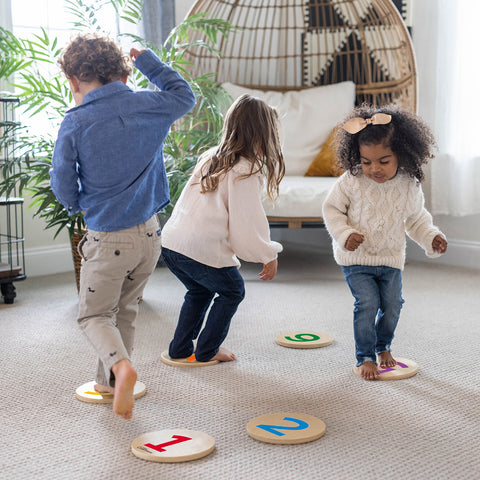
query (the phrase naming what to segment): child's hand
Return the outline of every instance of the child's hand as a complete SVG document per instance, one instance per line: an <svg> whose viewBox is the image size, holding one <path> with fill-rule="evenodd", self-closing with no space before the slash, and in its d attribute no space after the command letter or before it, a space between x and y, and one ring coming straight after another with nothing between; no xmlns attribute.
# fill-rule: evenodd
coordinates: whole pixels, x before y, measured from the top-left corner
<svg viewBox="0 0 480 480"><path fill-rule="evenodd" d="M363 235L355 233L352 233L348 238L345 244L345 248L350 251L355 251L359 246L359 245L363 243L365 239Z"/></svg>
<svg viewBox="0 0 480 480"><path fill-rule="evenodd" d="M130 53L130 59L131 57L132 61L135 61L138 56L146 50L142 50L140 51L134 48L131 48Z"/></svg>
<svg viewBox="0 0 480 480"><path fill-rule="evenodd" d="M277 272L278 263L277 259L276 259L266 264L264 264L262 272L259 275L262 280L272 280L275 276Z"/></svg>
<svg viewBox="0 0 480 480"><path fill-rule="evenodd" d="M446 252L447 248L447 242L442 236L438 235L433 239L432 243L432 247L434 251L441 254Z"/></svg>

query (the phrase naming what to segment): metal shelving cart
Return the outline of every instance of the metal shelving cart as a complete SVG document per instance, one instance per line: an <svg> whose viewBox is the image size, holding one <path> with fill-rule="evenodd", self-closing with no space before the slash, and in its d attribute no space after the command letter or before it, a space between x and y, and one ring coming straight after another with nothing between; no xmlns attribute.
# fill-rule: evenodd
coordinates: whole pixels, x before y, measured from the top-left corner
<svg viewBox="0 0 480 480"><path fill-rule="evenodd" d="M23 207L24 199L17 196L16 186L8 195L0 198L0 290L6 304L13 304L16 294L13 282L26 279L25 268L23 214ZM16 156L14 134L19 125L14 119L14 106L20 102L17 98L0 96L0 134L3 139L9 139L2 143L0 149L0 167L7 165ZM0 174L0 182L7 175L12 175L20 167L16 166L11 169L1 169Z"/></svg>

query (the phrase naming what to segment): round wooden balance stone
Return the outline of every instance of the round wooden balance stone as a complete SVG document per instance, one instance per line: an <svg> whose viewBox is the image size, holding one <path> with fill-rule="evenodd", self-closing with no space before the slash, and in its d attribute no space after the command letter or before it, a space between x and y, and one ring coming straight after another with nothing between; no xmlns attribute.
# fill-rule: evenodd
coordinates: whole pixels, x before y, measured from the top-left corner
<svg viewBox="0 0 480 480"><path fill-rule="evenodd" d="M161 355L161 361L168 365L179 367L201 367L215 365L219 363L219 360L213 360L206 362L201 362L197 361L194 354L187 358L177 359L173 359L169 356L167 351L164 351Z"/></svg>
<svg viewBox="0 0 480 480"><path fill-rule="evenodd" d="M327 333L306 331L294 331L296 332L283 333L276 336L276 341L279 345L290 348L317 348L330 345L333 341L333 337Z"/></svg>
<svg viewBox="0 0 480 480"><path fill-rule="evenodd" d="M418 365L413 361L408 359L402 358L395 358L397 363L395 367L388 367L384 369L379 369L379 380L394 380L405 379L414 376L418 371ZM353 369L354 373L361 378L358 367L354 366Z"/></svg>
<svg viewBox="0 0 480 480"><path fill-rule="evenodd" d="M213 451L215 447L215 441L213 437L207 434L202 432L184 429L171 429L146 433L136 438L131 445L131 450L134 455L144 460L156 462L186 462L204 457Z"/></svg>
<svg viewBox="0 0 480 480"><path fill-rule="evenodd" d="M248 422L247 427L248 434L253 438L259 441L275 444L297 444L311 442L323 436L326 429L325 423L321 420L313 416L301 413L275 413L257 417Z"/></svg>
<svg viewBox="0 0 480 480"><path fill-rule="evenodd" d="M83 402L90 403L113 403L113 394L109 393L100 393L95 391L94 386L97 383L93 381L85 384L81 386L76 389L76 395L77 399ZM146 385L141 382L137 381L134 387L134 399L142 397L146 392Z"/></svg>

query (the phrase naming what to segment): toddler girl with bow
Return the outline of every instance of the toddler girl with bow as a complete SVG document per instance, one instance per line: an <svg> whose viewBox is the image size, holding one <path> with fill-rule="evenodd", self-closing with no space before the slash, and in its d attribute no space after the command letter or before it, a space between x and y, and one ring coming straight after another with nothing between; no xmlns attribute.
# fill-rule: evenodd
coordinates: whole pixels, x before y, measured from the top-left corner
<svg viewBox="0 0 480 480"><path fill-rule="evenodd" d="M401 273L404 267L406 242L405 233L424 249L428 257L437 257L447 250L447 241L441 231L433 225L431 216L424 206L424 197L421 186L424 175L422 168L433 155L436 143L430 129L419 117L394 105L378 107L364 105L354 109L338 132L337 158L346 171L333 186L323 205L323 217L332 241L335 260L340 265L355 301L353 318L357 366L362 377L372 381L379 377L379 368L393 367L397 364L390 351L390 347L403 303Z"/></svg>

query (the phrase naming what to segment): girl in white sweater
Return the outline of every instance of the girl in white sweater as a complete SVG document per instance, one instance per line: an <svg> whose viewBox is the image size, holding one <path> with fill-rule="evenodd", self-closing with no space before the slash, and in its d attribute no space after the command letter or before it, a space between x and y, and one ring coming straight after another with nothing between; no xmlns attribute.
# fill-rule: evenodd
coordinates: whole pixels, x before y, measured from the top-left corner
<svg viewBox="0 0 480 480"><path fill-rule="evenodd" d="M278 135L278 115L276 110L254 97L243 95L232 104L226 115L220 144L203 155L183 191L170 218L162 231L162 258L168 267L187 288L174 336L169 347L170 358L185 358L191 356L194 350L193 340L198 337L195 352L196 361L204 362L212 360L229 361L236 359L234 354L221 346L228 333L230 322L245 294L244 282L238 271L240 264L238 257L246 261L262 263L264 268L259 275L262 280L272 280L277 273L277 254L283 249L280 244L270 240L269 226L262 204L262 197L265 179L268 197L273 198L278 192L278 186L284 174L284 162ZM205 325L202 329L206 313L213 300Z"/></svg>
<svg viewBox="0 0 480 480"><path fill-rule="evenodd" d="M338 132L337 156L341 165L346 171L331 189L323 205L323 217L328 231L332 239L334 257L341 267L354 299L354 331L357 365L360 375L369 381L379 378L378 364L381 368L394 367L397 363L389 351L403 302L401 272L404 268L406 243L405 232L425 250L427 257L437 257L446 251L447 243L443 234L432 223L432 218L424 206L424 198L420 183L424 177L422 166L432 157L436 144L430 129L419 117L392 105L376 108L365 105L354 109Z"/></svg>

